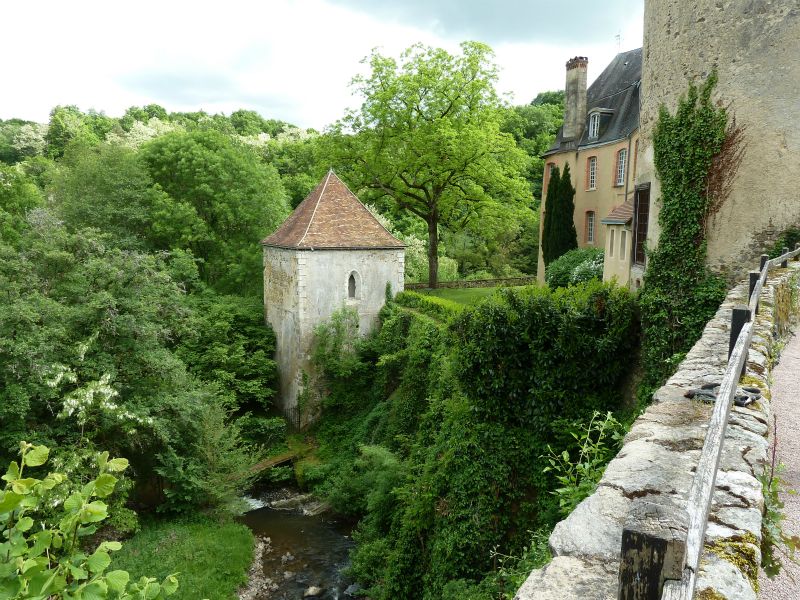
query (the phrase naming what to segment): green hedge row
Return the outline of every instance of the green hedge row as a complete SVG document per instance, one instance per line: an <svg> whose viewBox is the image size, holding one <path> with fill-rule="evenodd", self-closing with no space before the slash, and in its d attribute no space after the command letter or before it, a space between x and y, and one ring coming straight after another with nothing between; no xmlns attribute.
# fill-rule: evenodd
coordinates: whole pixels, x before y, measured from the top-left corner
<svg viewBox="0 0 800 600"><path fill-rule="evenodd" d="M394 300L398 305L414 309L436 319L444 321L449 321L464 310L465 306L456 302L435 296L427 295L411 291L404 291L397 294Z"/></svg>
<svg viewBox="0 0 800 600"><path fill-rule="evenodd" d="M638 341L635 299L628 291L613 284L594 281L553 291L542 287L504 290L495 297L462 314L452 325L456 335L457 375L463 388L468 391L475 410L488 420L499 421L513 425L524 423L540 431L546 430L550 421L558 417L572 418L592 411L609 409L621 380L630 366L631 356Z"/></svg>

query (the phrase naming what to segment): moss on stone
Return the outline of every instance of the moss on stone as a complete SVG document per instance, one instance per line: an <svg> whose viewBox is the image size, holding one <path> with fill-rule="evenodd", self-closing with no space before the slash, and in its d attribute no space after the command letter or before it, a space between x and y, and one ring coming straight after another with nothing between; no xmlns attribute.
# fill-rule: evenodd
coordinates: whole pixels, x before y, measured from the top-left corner
<svg viewBox="0 0 800 600"><path fill-rule="evenodd" d="M696 600L727 600L727 597L716 591L710 588L705 589L700 591L696 594Z"/></svg>
<svg viewBox="0 0 800 600"><path fill-rule="evenodd" d="M755 536L749 532L738 538L721 540L705 546L706 550L729 562L739 569L749 581L756 594L759 589L758 579L759 567L758 553L759 543Z"/></svg>
<svg viewBox="0 0 800 600"><path fill-rule="evenodd" d="M743 386L752 386L757 387L761 390L762 396L764 396L767 400L771 400L771 395L770 391L768 387L763 380L753 376L745 375L740 379L739 384Z"/></svg>

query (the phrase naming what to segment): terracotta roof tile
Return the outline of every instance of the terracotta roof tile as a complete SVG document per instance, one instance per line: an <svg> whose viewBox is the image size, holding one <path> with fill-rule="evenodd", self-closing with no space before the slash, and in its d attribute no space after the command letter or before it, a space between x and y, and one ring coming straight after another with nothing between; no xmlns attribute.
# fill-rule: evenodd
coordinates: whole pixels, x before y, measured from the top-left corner
<svg viewBox="0 0 800 600"><path fill-rule="evenodd" d="M601 220L601 223L606 224L626 224L632 221L633 213L633 201L628 201L613 209L606 217Z"/></svg>
<svg viewBox="0 0 800 600"><path fill-rule="evenodd" d="M264 245L284 248L301 249L342 249L379 248L403 248L404 244L391 235L336 175L332 169L276 231L261 242Z"/></svg>

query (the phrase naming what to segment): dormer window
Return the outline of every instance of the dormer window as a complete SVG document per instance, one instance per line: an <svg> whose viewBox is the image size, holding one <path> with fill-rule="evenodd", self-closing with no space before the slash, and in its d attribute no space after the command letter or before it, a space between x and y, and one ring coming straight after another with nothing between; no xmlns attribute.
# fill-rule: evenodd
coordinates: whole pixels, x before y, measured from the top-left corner
<svg viewBox="0 0 800 600"><path fill-rule="evenodd" d="M596 139L599 133L600 117L600 113L597 112L590 115L589 120L589 132L588 134L590 139Z"/></svg>

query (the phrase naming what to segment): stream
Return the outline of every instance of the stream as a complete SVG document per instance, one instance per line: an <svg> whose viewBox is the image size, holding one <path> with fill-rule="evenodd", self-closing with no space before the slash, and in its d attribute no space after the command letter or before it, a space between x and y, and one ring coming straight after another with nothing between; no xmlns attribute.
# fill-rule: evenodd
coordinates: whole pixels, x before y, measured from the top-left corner
<svg viewBox="0 0 800 600"><path fill-rule="evenodd" d="M302 496L284 489L261 494L256 498L246 499L253 508L238 519L252 530L257 539L261 540L263 579L258 578L258 592L250 596L254 600L301 600L311 587L318 588L319 593L310 597L316 600L348 600L356 588L341 573L349 564L349 551L355 545L349 535L353 525L336 519L329 512L311 516L303 513L305 507ZM270 507L276 503L288 507L280 509ZM256 579L251 572L251 582Z"/></svg>

